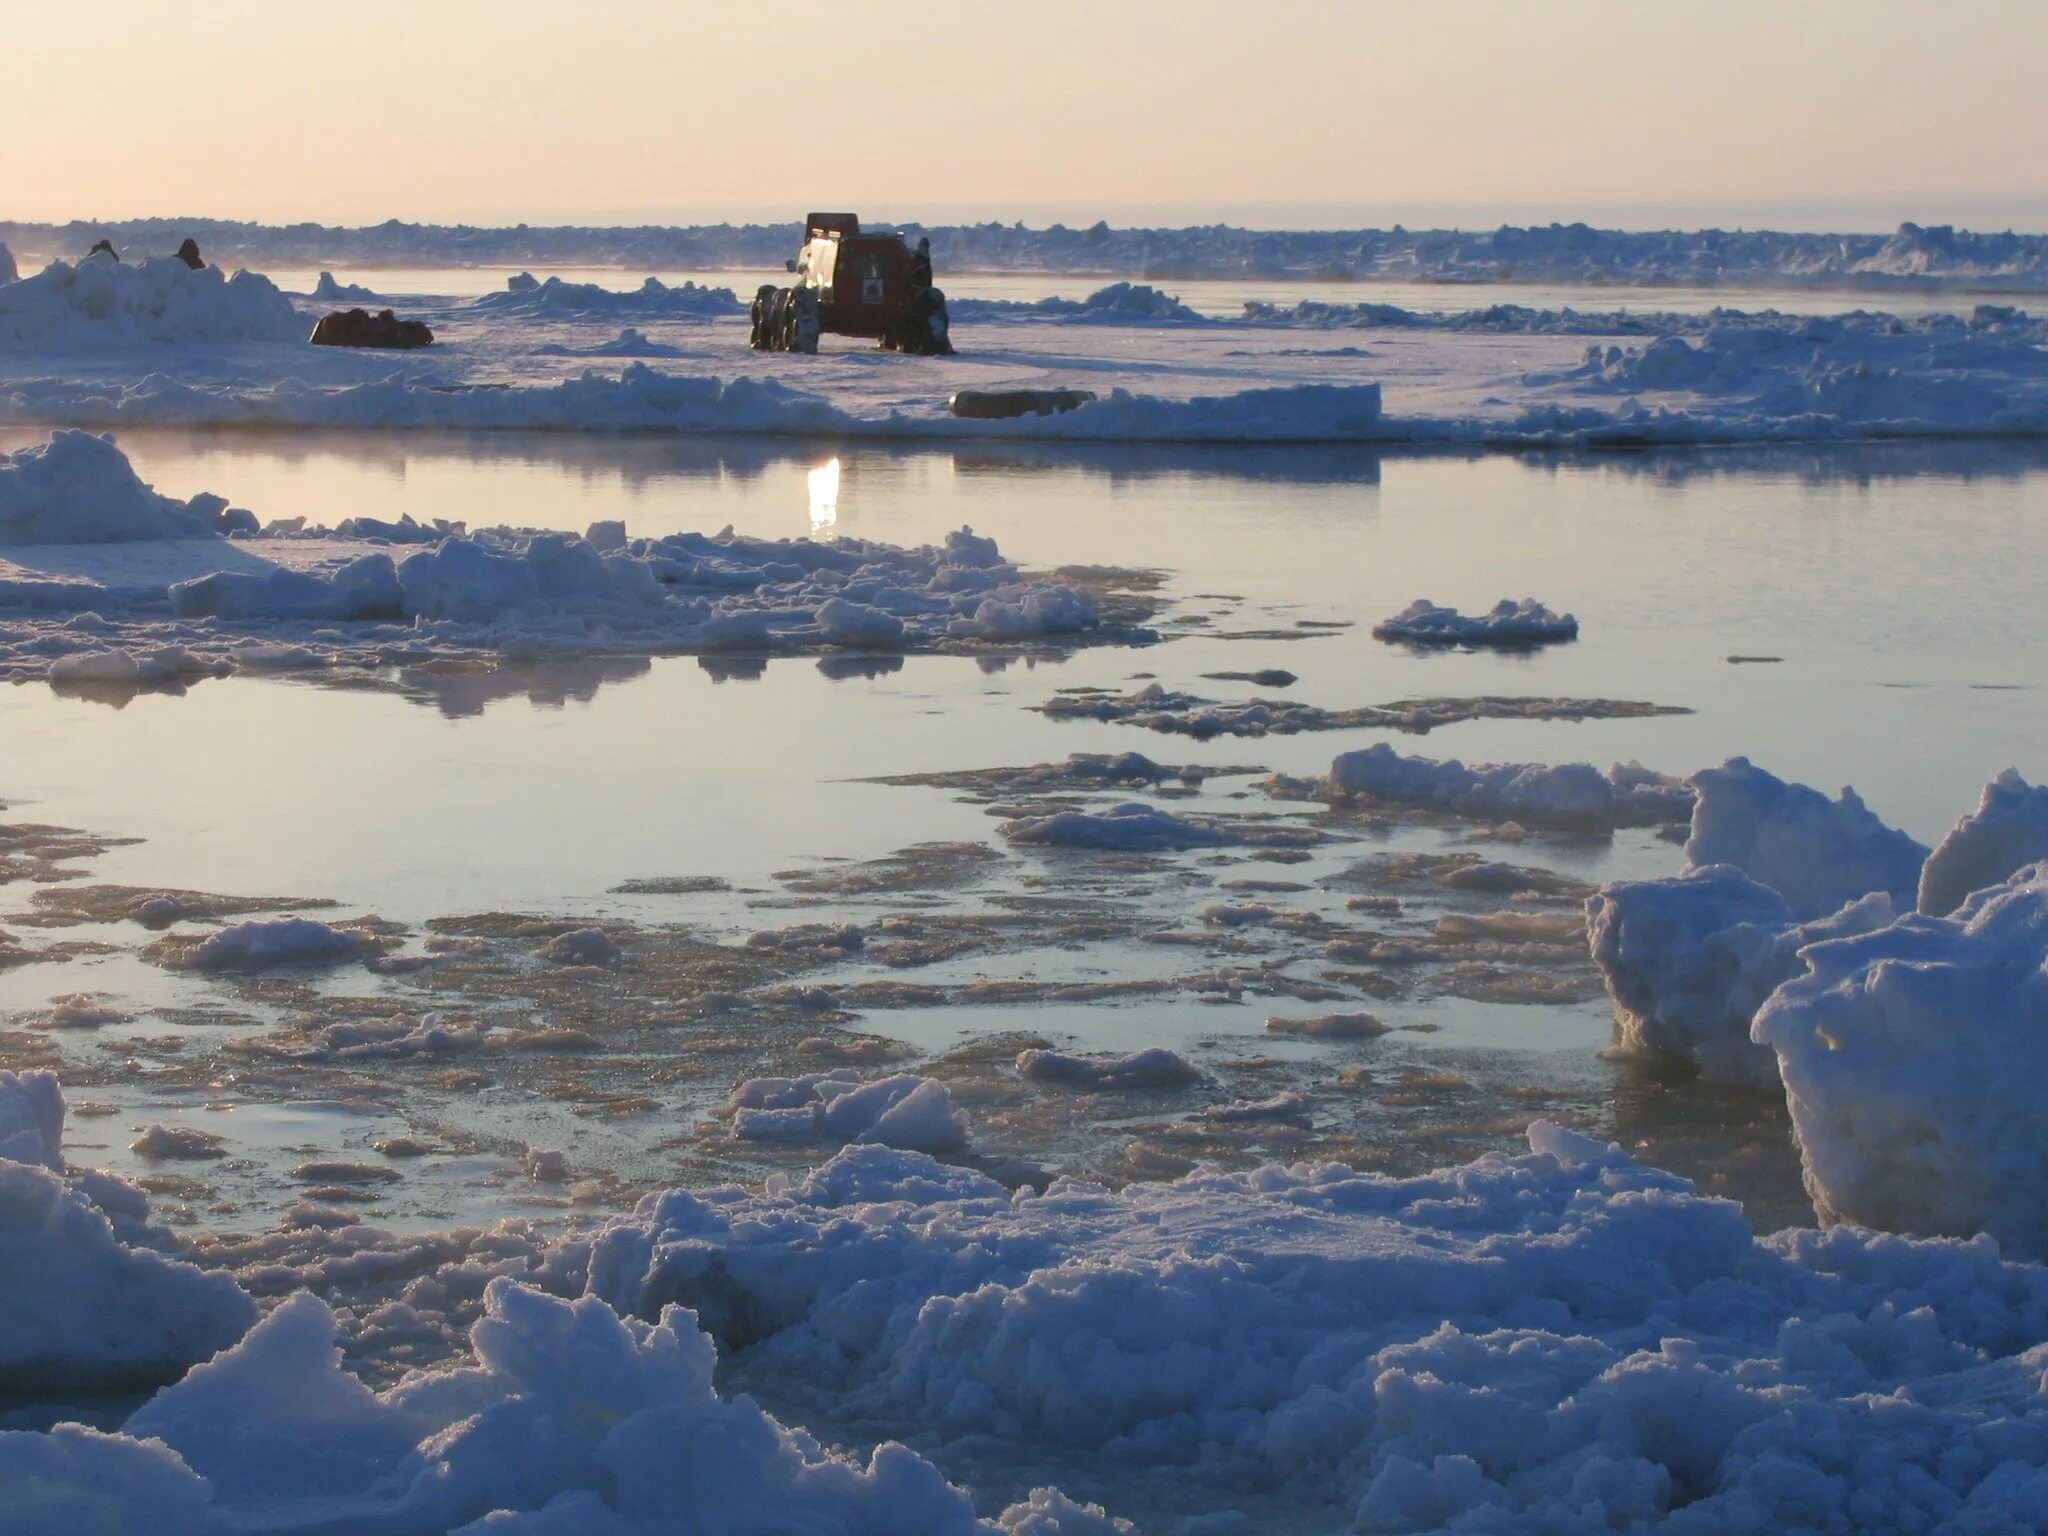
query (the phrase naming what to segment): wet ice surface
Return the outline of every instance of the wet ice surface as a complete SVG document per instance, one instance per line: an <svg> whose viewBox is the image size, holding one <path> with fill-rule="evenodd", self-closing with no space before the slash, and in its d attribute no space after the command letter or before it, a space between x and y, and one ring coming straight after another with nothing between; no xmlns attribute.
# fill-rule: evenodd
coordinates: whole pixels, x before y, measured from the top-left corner
<svg viewBox="0 0 2048 1536"><path fill-rule="evenodd" d="M73 861L78 880L0 887L4 1060L61 1067L75 1105L73 1156L145 1181L167 1218L206 1231L352 1218L419 1230L520 1215L555 1223L617 1207L638 1190L811 1166L834 1142L733 1140L725 1098L740 1080L842 1068L936 1077L973 1128L966 1158L1011 1180L1079 1170L1115 1180L1310 1154L1411 1171L1511 1143L1529 1118L1551 1114L1748 1201L1762 1227L1809 1219L1780 1109L1601 1058L1611 1009L1571 920L1589 886L1676 870L1680 850L1651 830L1493 842L1469 821L1270 799L1263 774L1318 775L1337 753L1378 742L1464 761L1629 761L1682 774L1742 752L1789 779L1856 787L1882 817L1930 843L2007 764L2037 778L2048 755L2029 643L2048 456L2034 449L1944 447L1525 461L1324 451L736 450L700 441L127 432L120 439L145 479L180 497L216 485L263 516L449 518L573 529L620 518L633 536L693 528L925 541L968 521L1023 563L1164 568L1161 645L1044 657L629 658L386 672L341 687L291 679L201 680L184 693L0 690L8 817L137 840ZM1274 694L1250 674L1289 671L1288 702L1329 711L1479 695L1646 701L1693 712L1580 720L1468 719L1414 739L1369 726L1201 740L1037 711L1061 690L1171 688L1230 703ZM127 911L162 890L333 902L297 915L376 933L380 954L319 968L209 974L166 963L222 923L276 918L176 898L169 928L143 928ZM1524 591L1580 618L1579 641L1543 655L1425 654L1371 640L1369 628L1421 592L1471 611ZM1006 823L1130 802L1228 832L1191 849L1085 850L1004 838ZM1018 1075L1019 1052L1118 1053L1170 1048L1196 1069L1191 1087L1083 1091ZM1177 771L1139 785L978 773L1136 750ZM1456 878L1481 860L1544 871L1515 892ZM1364 1012L1386 1032L1270 1029L1267 1022ZM220 1157L146 1154L212 1144ZM67 889L127 888L66 904ZM1872 598L1911 590L1910 612Z"/></svg>

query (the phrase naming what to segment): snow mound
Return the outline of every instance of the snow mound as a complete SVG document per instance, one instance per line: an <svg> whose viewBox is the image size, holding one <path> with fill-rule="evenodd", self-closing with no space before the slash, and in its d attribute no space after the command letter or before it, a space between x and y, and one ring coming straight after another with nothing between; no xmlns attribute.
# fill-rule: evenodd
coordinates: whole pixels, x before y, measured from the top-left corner
<svg viewBox="0 0 2048 1536"><path fill-rule="evenodd" d="M230 279L217 267L190 268L175 258L153 258L128 266L101 255L82 258L75 265L57 260L41 273L6 285L0 296L0 346L45 345L69 347L133 343L255 341L278 342L303 341L307 329L288 298L262 275L240 270Z"/></svg>
<svg viewBox="0 0 2048 1536"><path fill-rule="evenodd" d="M757 1193L651 1196L593 1244L589 1288L631 1315L685 1303L755 1385L886 1433L912 1424L965 1458L990 1441L1084 1461L1107 1444L1131 1448L1110 1504L1158 1531L1280 1488L1305 1501L1299 1511L1238 1529L1336 1529L1364 1506L1364 1529L1527 1532L1935 1529L1964 1509L1986 1529L2037 1525L2040 1341L2048 1321L2048 1270L2001 1262L1983 1246L1912 1242L1851 1231L1756 1240L1737 1207L1555 1127L1536 1126L1531 1151L1401 1180L1329 1165L1213 1173L1119 1190L1064 1179L1027 1198L969 1171L872 1148L851 1149L800 1182Z"/></svg>
<svg viewBox="0 0 2048 1536"><path fill-rule="evenodd" d="M1917 903L1919 911L1939 917L1953 912L1971 893L1998 885L2023 866L2048 858L2048 786L2031 786L2010 768L1986 785L1977 809L1957 822L1928 857L1920 872Z"/></svg>
<svg viewBox="0 0 2048 1536"><path fill-rule="evenodd" d="M369 934L335 927L311 918L256 919L226 927L180 953L175 963L195 970L249 970L273 966L330 964L369 957L381 951L378 941Z"/></svg>
<svg viewBox="0 0 2048 1536"><path fill-rule="evenodd" d="M703 286L689 280L674 288L649 275L637 290L622 292L587 283L571 283L554 276L529 286L515 286L477 298L471 307L494 314L553 319L607 319L612 318L681 319L704 318L738 314L745 308L729 288Z"/></svg>
<svg viewBox="0 0 2048 1536"><path fill-rule="evenodd" d="M759 1141L804 1141L828 1139L934 1153L959 1151L968 1144L966 1117L953 1110L946 1087L935 1080L904 1073L865 1082L854 1068L840 1068L797 1078L762 1078L741 1083L728 1102L735 1139Z"/></svg>
<svg viewBox="0 0 2048 1536"><path fill-rule="evenodd" d="M0 1071L0 1376L5 1396L19 1400L53 1399L73 1394L129 1390L176 1378L188 1365L235 1341L255 1319L256 1308L227 1275L205 1272L149 1246L132 1246L128 1238L142 1234L146 1205L139 1191L103 1174L65 1180L61 1147L64 1103L53 1073Z"/></svg>
<svg viewBox="0 0 2048 1536"><path fill-rule="evenodd" d="M1557 614L1534 598L1504 599L1485 614L1468 617L1454 608L1440 607L1424 597L1372 628L1374 638L1424 645L1523 648L1577 639L1579 623L1574 616Z"/></svg>
<svg viewBox="0 0 2048 1536"><path fill-rule="evenodd" d="M1010 841L1024 845L1122 851L1176 850L1225 844L1234 840L1227 831L1141 804L1129 803L1098 812L1071 810L1021 818L1003 823L998 830Z"/></svg>
<svg viewBox="0 0 2048 1536"><path fill-rule="evenodd" d="M1806 944L1883 927L1896 917L1889 896L1873 892L1827 918L1798 924L1783 897L1733 866L1717 865L1688 871L1677 878L1611 883L1587 902L1587 931L1590 950L1615 1001L1616 1043L1624 1051L1656 1050L1690 1062L1711 1079L1774 1087L1777 1082L1776 1058L1749 1037L1756 1011L1781 983L1805 972L1799 953Z"/></svg>
<svg viewBox="0 0 2048 1536"><path fill-rule="evenodd" d="M1785 897L1795 918L1804 921L1824 916L1873 891L1886 892L1902 912L1913 905L1928 850L1907 835L1885 825L1846 786L1833 802L1811 787L1781 780L1740 757L1694 775L1690 782L1697 795L1686 853L1691 867L1732 864Z"/></svg>
<svg viewBox="0 0 2048 1536"><path fill-rule="evenodd" d="M215 537L226 502L205 492L184 503L158 494L141 480L112 437L60 428L44 443L0 456L0 544L73 544Z"/></svg>
<svg viewBox="0 0 2048 1536"><path fill-rule="evenodd" d="M2048 1179L2048 1117L2041 1113L2037 1066L2048 1046L2048 864L2018 871L2007 884L1972 894L1951 918L1912 914L1876 931L1811 945L1803 953L1809 973L1783 985L1756 1016L1754 1038L1777 1053L1809 1190L1823 1222L1847 1221L1891 1231L1965 1236L1984 1231L2018 1253L2048 1258L2048 1208L2040 1194Z"/></svg>
<svg viewBox="0 0 2048 1536"><path fill-rule="evenodd" d="M1402 755L1384 742L1335 757L1326 783L1332 798L1377 800L1443 810L1466 817L1605 830L1623 826L1660 825L1683 819L1691 794L1675 780L1632 764L1612 766L1604 773L1589 764L1475 764Z"/></svg>
<svg viewBox="0 0 2048 1536"><path fill-rule="evenodd" d="M1048 1049L1027 1049L1017 1056L1015 1066L1022 1076L1041 1083L1113 1091L1181 1087L1201 1081L1201 1074L1180 1055L1161 1046L1123 1055L1079 1055Z"/></svg>

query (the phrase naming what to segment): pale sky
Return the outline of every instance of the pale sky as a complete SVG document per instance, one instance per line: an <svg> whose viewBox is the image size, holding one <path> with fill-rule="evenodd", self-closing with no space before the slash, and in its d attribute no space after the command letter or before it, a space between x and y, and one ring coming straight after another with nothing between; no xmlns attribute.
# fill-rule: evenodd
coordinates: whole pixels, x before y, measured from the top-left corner
<svg viewBox="0 0 2048 1536"><path fill-rule="evenodd" d="M970 5L890 0L580 0L359 0L7 0L0 7L0 221L190 215L282 221L657 222L795 217L822 205L929 223L957 217L1317 225L1565 220L1880 229L1902 219L2048 229L2048 111L2042 107L2048 0L1183 0L986 0Z"/></svg>

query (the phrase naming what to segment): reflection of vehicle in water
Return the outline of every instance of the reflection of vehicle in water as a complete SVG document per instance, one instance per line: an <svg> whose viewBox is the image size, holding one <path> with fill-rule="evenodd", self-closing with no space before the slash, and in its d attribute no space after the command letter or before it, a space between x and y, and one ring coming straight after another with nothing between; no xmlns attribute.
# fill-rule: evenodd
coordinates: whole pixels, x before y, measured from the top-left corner
<svg viewBox="0 0 2048 1536"><path fill-rule="evenodd" d="M821 334L876 338L884 349L927 355L952 353L944 294L933 286L928 240L920 238L914 247L898 232L863 231L855 214L815 213L807 215L805 244L788 268L797 277L793 286L762 285L753 300L751 345L758 350L816 351Z"/></svg>

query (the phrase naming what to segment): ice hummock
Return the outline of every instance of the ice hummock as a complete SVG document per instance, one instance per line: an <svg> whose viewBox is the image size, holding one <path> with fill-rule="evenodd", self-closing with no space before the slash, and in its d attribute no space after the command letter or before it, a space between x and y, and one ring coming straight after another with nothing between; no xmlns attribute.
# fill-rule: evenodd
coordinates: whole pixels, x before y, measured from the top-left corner
<svg viewBox="0 0 2048 1536"><path fill-rule="evenodd" d="M141 480L110 436L60 428L46 441L0 457L0 545L69 544L211 538L221 533L226 501L207 492L183 502L159 494Z"/></svg>
<svg viewBox="0 0 2048 1536"><path fill-rule="evenodd" d="M1420 645L1515 648L1527 648L1577 639L1579 623L1573 615L1556 613L1534 598L1503 599L1484 614L1467 616L1455 608L1438 605L1420 597L1403 610L1374 626L1374 638Z"/></svg>
<svg viewBox="0 0 2048 1536"><path fill-rule="evenodd" d="M1812 944L1801 952L1808 972L1782 985L1755 1016L1754 1038L1776 1053L1811 1195L1821 1218L1904 1232L1965 1236L1984 1231L2018 1254L2048 1257L2048 1118L2041 1111L2038 1065L2048 1041L2048 864L2034 864L1967 898L1951 917L1911 914L1874 931Z"/></svg>
<svg viewBox="0 0 2048 1536"><path fill-rule="evenodd" d="M2048 786L2030 786L2014 769L2006 769L1985 786L1977 809L1960 819L1927 858L1920 872L1917 908L1928 915L1943 916L1953 912L1971 893L1998 885L2018 869L2048 858Z"/></svg>
<svg viewBox="0 0 2048 1536"><path fill-rule="evenodd" d="M1871 892L1884 891L1902 912L1914 904L1927 848L1879 820L1849 787L1832 800L1806 785L1786 782L1738 756L1718 767L1694 774L1690 782L1697 795L1686 853L1690 866L1735 865L1782 895L1799 921L1822 917Z"/></svg>
<svg viewBox="0 0 2048 1536"><path fill-rule="evenodd" d="M176 258L162 256L127 265L99 254L71 263L56 260L40 273L8 284L0 294L0 345L62 347L236 341L286 342L304 340L306 327L289 299L262 274L240 270L230 278L214 265L193 270Z"/></svg>
<svg viewBox="0 0 2048 1536"><path fill-rule="evenodd" d="M1655 1050L1691 1063L1712 1079L1776 1087L1775 1055L1749 1038L1755 1013L1780 984L1805 971L1800 952L1807 943L1883 927L1896 917L1890 896L1880 892L1864 896L1828 917L1800 924L1781 895L1732 865L1688 869L1681 877L1610 883L1587 902L1587 933L1593 959L1600 968L1615 1002L1617 1044L1625 1051Z"/></svg>
<svg viewBox="0 0 2048 1536"><path fill-rule="evenodd" d="M67 1177L61 1149L64 1103L53 1073L0 1071L0 1395L18 1402L137 1389L176 1378L185 1368L234 1342L256 1318L256 1307L228 1275L202 1271L167 1252L169 1238L145 1224L147 1202L140 1191L104 1173Z"/></svg>

